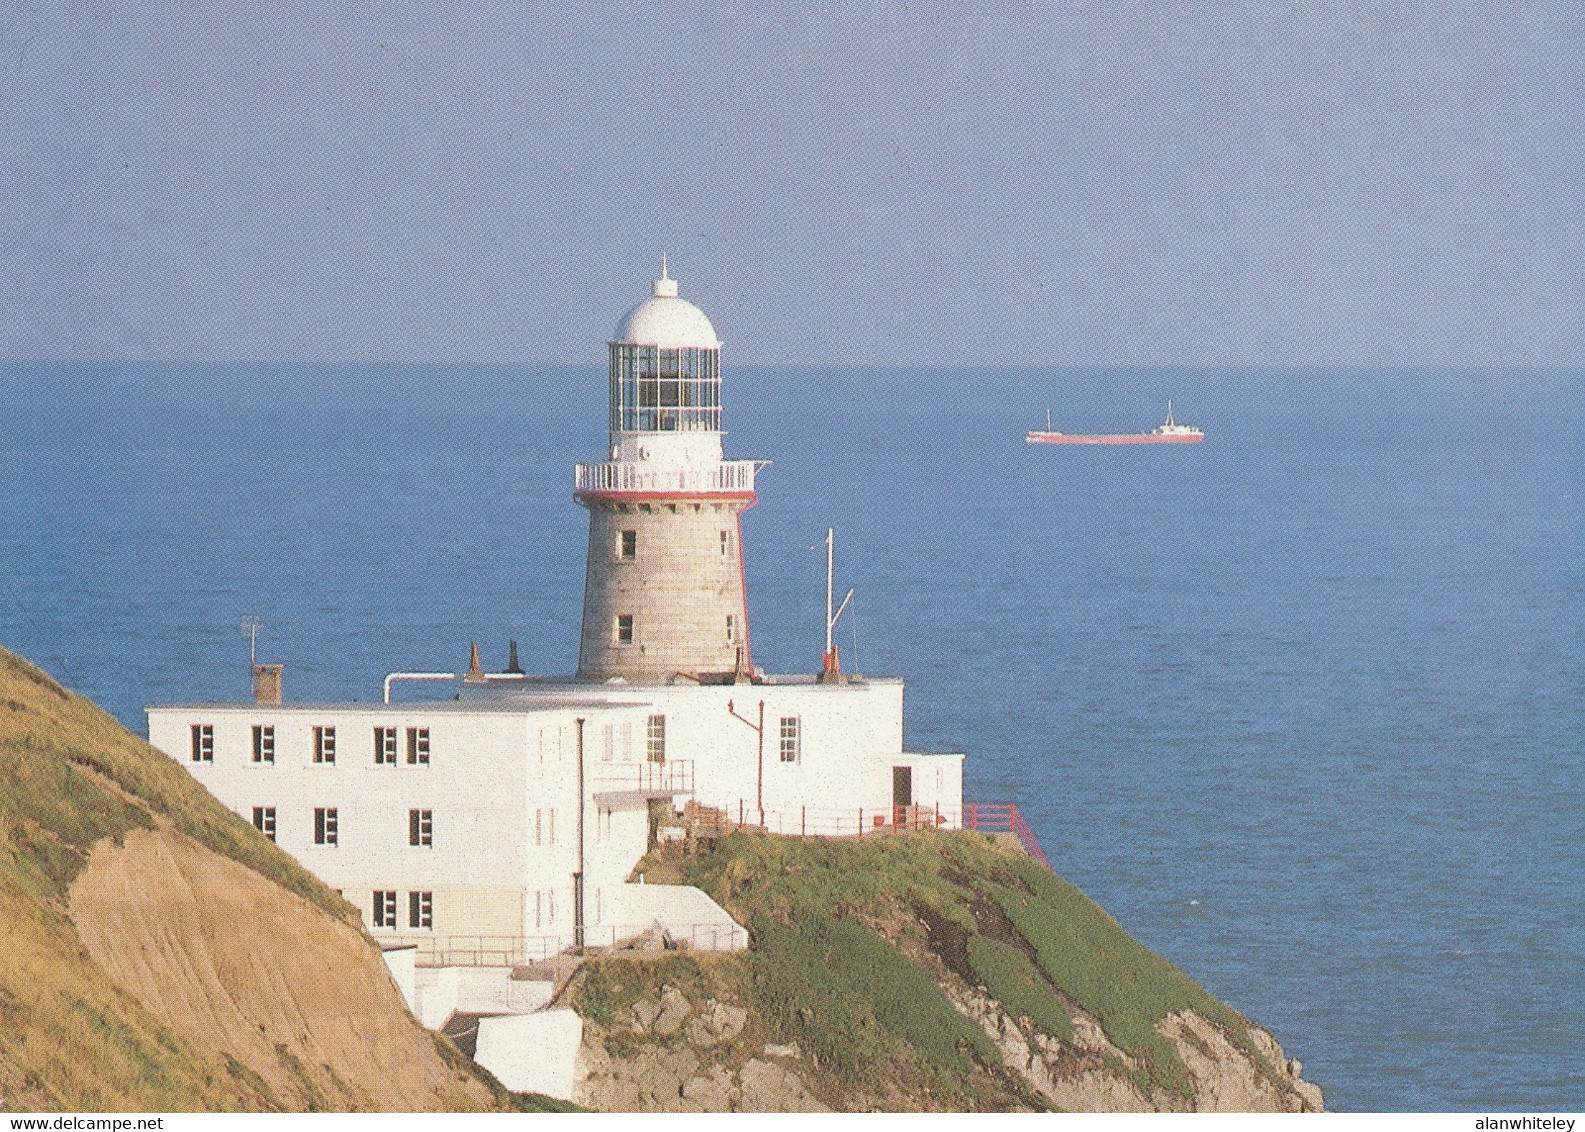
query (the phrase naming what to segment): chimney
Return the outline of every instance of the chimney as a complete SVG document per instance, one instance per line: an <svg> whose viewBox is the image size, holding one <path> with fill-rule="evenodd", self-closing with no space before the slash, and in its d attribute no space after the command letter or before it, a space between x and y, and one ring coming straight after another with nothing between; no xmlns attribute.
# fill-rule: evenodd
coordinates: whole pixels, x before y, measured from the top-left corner
<svg viewBox="0 0 1585 1132"><path fill-rule="evenodd" d="M283 673L283 664L255 664L252 669L254 702L260 705L277 706L282 705Z"/></svg>

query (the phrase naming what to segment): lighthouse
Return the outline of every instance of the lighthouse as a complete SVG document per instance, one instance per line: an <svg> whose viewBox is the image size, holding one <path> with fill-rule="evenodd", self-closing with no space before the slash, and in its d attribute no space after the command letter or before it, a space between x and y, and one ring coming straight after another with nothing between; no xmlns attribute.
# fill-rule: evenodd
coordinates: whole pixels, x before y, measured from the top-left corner
<svg viewBox="0 0 1585 1132"><path fill-rule="evenodd" d="M740 517L755 501L755 475L763 461L724 459L719 338L706 314L680 294L663 261L661 277L653 282L652 293L625 315L609 344L608 460L575 466L575 499L589 511L589 532L578 675L581 680L717 683L752 679Z"/></svg>

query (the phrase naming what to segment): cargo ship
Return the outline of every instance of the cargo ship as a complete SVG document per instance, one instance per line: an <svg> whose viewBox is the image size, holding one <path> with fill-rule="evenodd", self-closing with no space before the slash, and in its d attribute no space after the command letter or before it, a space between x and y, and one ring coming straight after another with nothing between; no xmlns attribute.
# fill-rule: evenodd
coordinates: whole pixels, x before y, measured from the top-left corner
<svg viewBox="0 0 1585 1132"><path fill-rule="evenodd" d="M1101 434L1091 435L1067 434L1051 430L1050 410L1047 411L1047 427L1045 431L1034 430L1026 433L1026 443L1113 445L1128 444L1196 443L1204 439L1204 432L1197 428L1175 422L1170 399L1165 422L1151 431L1132 434Z"/></svg>

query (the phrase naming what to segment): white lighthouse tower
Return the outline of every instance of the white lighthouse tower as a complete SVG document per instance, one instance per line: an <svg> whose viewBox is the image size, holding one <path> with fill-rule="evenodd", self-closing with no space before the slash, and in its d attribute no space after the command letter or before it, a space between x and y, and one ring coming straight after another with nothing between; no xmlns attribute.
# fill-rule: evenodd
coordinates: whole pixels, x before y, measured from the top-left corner
<svg viewBox="0 0 1585 1132"><path fill-rule="evenodd" d="M625 315L609 345L609 460L576 466L576 499L591 512L578 677L589 680L724 682L749 679L752 672L740 528L740 514L755 502L754 480L760 461L723 459L721 419L720 341L704 312L681 297L663 262L662 277L654 282L651 295Z"/></svg>

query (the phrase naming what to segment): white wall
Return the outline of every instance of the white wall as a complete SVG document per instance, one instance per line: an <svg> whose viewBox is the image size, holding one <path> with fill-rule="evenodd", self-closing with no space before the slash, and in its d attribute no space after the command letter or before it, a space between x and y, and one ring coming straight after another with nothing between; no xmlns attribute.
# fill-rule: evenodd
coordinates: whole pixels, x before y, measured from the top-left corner
<svg viewBox="0 0 1585 1132"><path fill-rule="evenodd" d="M913 767L915 802L943 810L955 825L962 804L961 755L924 755L902 752L903 684L895 680L869 680L845 685L796 684L722 685L597 685L545 686L508 693L520 701L553 703L572 694L610 704L631 703L641 715L660 714L666 717L666 753L669 763L690 762L696 801L723 810L730 819L757 823L762 805L767 828L790 834L855 834L862 819L867 833L877 813L889 821L892 803L892 767ZM780 723L783 717L799 719L800 742L796 762L780 761ZM764 702L763 753L757 731ZM636 742L638 759L643 759L642 729ZM591 763L593 775L604 773L601 766Z"/></svg>
<svg viewBox="0 0 1585 1132"><path fill-rule="evenodd" d="M676 885L628 884L619 887L608 895L613 922L637 929L659 928L696 950L729 951L742 950L748 946L747 932L718 904L699 888Z"/></svg>
<svg viewBox="0 0 1585 1132"><path fill-rule="evenodd" d="M381 940L429 942L460 937L537 937L572 933L578 821L577 769L578 719L590 710L471 704L302 706L214 705L149 709L151 742L187 769L224 804L250 822L256 805L275 808L276 843L359 908L368 927ZM596 870L620 883L645 850L647 819L629 814L600 840ZM214 727L214 762L192 762L190 728L195 723ZM374 927L372 895L377 891L397 892L397 927ZM374 730L376 726L399 729L396 764L374 762ZM252 728L257 724L275 727L274 763L252 762ZM428 765L407 763L407 728L427 728L431 739ZM336 760L331 764L313 762L315 726L336 728ZM409 921L409 892L431 893L431 928L414 930ZM315 808L336 809L336 845L315 844ZM431 811L431 846L410 846L409 811ZM597 714L637 726L642 735L643 716L632 709L611 708Z"/></svg>
<svg viewBox="0 0 1585 1132"><path fill-rule="evenodd" d="M247 821L256 805L276 808L276 842L355 905L382 943L415 942L426 950L422 963L511 964L554 953L574 942L574 874L578 868L578 720L583 721L585 921L590 944L604 943L629 917L619 909L625 882L646 849L655 776L688 774L695 800L738 818L786 833L850 835L892 818L892 768L912 767L915 803L939 810L955 825L962 805L962 756L902 752L903 686L896 680L850 684L673 685L567 684L466 691L469 701L406 705L205 705L148 709L151 740ZM660 769L646 760L647 721L651 715L664 715L666 766ZM214 726L214 762L192 763L189 727L196 722ZM337 761L328 765L312 761L314 726L336 727ZM252 729L256 725L275 726L274 764L252 763ZM373 927L372 893L397 892L397 927ZM374 727L398 728L396 764L374 763ZM314 844L314 808L337 809L337 845ZM410 892L431 892L431 928L414 930L408 921ZM431 810L432 846L409 845L409 810ZM429 764L406 763L406 729L429 729ZM797 758L785 763L780 758L780 721L799 720ZM679 810L689 797L681 794L670 801Z"/></svg>
<svg viewBox="0 0 1585 1132"><path fill-rule="evenodd" d="M552 1010L528 1015L482 1018L479 1023L475 1060L491 1072L508 1089L515 1092L534 1092L562 1100L571 1100L575 1060L582 1036L582 1019L572 1010Z"/></svg>

